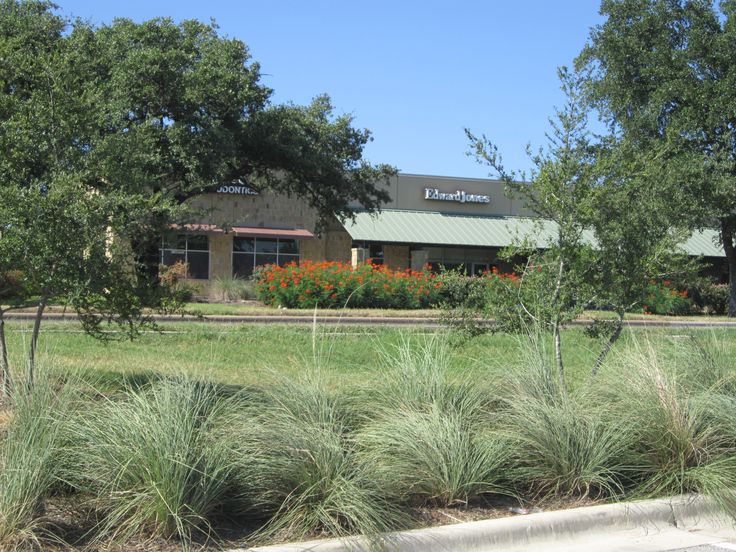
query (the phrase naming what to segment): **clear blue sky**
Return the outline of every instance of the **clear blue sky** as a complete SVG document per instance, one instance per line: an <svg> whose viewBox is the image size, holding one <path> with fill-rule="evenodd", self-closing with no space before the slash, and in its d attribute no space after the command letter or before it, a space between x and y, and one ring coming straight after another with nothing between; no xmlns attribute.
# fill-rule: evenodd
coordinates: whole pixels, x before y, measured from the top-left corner
<svg viewBox="0 0 736 552"><path fill-rule="evenodd" d="M129 0L118 2L99 0L56 0L63 14L85 18L102 25L117 16L140 20L161 16L183 19L217 20L223 34L243 40L261 65L265 83L276 91L272 101L305 103L318 94L328 92L339 112L353 113L357 125L373 130L374 139L365 152L369 161L391 163L404 172L467 177L487 177L488 169L468 158L464 127L489 135L499 146L507 168L528 169L525 144L541 145L553 107L562 103L556 75L558 65L569 65L586 42L590 27L600 22L598 0L467 0L463 1L405 0L330 1L326 0Z"/></svg>

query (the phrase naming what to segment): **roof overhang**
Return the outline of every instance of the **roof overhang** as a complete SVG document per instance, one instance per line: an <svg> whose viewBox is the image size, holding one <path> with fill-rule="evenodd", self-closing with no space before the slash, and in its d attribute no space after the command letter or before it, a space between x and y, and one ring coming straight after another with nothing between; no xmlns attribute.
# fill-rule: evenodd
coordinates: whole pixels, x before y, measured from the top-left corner
<svg viewBox="0 0 736 552"><path fill-rule="evenodd" d="M277 238L300 239L311 239L315 238L313 233L305 229L281 229L258 227L245 227L240 226L236 227L232 227L232 232L237 236L248 237Z"/></svg>

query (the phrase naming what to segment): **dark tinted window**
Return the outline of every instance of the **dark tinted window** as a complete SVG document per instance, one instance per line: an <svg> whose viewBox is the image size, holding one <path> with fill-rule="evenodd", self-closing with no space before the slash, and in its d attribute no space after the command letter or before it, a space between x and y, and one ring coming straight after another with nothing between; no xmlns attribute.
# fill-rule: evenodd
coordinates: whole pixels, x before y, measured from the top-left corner
<svg viewBox="0 0 736 552"><path fill-rule="evenodd" d="M236 252L253 253L255 247L253 238L239 237L235 237L233 241L233 250Z"/></svg>

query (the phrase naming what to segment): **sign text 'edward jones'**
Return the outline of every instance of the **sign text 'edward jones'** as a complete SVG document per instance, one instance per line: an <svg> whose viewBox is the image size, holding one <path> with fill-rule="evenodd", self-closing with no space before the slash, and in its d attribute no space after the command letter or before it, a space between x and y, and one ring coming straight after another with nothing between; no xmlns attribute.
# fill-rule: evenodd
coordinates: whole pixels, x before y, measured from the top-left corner
<svg viewBox="0 0 736 552"><path fill-rule="evenodd" d="M468 193L463 190L458 190L451 193L441 192L435 188L425 188L424 199L430 200L449 201L464 203L490 203L490 197L487 195L472 194Z"/></svg>

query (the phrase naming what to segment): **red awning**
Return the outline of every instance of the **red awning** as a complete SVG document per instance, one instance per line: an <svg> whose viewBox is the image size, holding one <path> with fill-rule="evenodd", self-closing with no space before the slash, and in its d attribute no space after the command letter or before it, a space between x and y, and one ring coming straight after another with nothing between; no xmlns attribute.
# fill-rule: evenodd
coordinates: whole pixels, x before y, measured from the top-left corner
<svg viewBox="0 0 736 552"><path fill-rule="evenodd" d="M312 239L315 237L313 233L305 229L281 229L258 227L233 227L232 230L236 236L251 237L276 238L305 239Z"/></svg>

